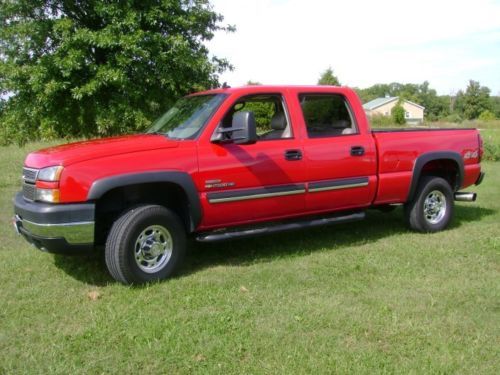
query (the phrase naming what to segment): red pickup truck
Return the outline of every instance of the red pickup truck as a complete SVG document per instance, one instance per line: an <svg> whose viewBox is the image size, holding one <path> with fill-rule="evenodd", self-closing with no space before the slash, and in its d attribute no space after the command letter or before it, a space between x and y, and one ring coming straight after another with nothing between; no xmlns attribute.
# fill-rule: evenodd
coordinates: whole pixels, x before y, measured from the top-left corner
<svg viewBox="0 0 500 375"><path fill-rule="evenodd" d="M395 205L404 205L406 221L413 230L431 232L445 229L452 217L455 200L473 201L477 195L458 190L482 181L484 174L481 170L482 140L476 129L439 129L371 130L359 99L353 90L344 87L314 86L248 86L239 88L224 88L194 94L180 100L153 124L148 133L67 144L34 152L27 156L23 172L23 188L14 198L16 230L39 249L54 252L78 251L104 245L106 264L112 276L122 283L138 283L167 278L178 269L186 250L186 237L191 236L200 241L214 241L362 219L367 208L389 209Z"/></svg>

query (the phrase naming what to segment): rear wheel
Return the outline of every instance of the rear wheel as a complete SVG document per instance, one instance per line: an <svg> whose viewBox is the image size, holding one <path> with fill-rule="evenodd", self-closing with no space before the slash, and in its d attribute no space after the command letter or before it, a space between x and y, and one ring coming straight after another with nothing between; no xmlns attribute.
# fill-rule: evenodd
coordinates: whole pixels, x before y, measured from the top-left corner
<svg viewBox="0 0 500 375"><path fill-rule="evenodd" d="M131 209L120 217L113 225L107 239L105 251L106 264L110 273L116 280L126 284L139 284L151 281L167 279L178 269L185 255L186 239L184 228L181 221L175 213L162 206L154 205L145 205Z"/></svg>
<svg viewBox="0 0 500 375"><path fill-rule="evenodd" d="M405 214L407 222L411 229L421 232L434 232L442 230L446 228L451 220L453 215L454 206L453 193L451 188L448 182L442 178L438 177L427 176L422 178L419 184L414 198L405 205Z"/></svg>

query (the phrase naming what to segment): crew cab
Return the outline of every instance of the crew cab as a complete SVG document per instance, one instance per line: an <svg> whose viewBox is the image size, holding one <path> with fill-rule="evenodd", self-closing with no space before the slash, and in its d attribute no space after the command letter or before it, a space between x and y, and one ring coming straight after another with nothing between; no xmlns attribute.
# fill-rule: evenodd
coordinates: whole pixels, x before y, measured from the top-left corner
<svg viewBox="0 0 500 375"><path fill-rule="evenodd" d="M116 280L129 285L168 278L179 268L186 251L188 235L200 241L215 241L362 219L368 207L388 210L397 205L404 205L404 215L409 227L419 232L434 232L446 228L452 218L455 200L475 201L476 194L459 191L482 180L485 174L481 171L482 141L477 129L433 129L371 130L360 100L354 91L345 87L321 86L247 86L238 88L222 88L194 94L181 99L152 125L148 133L73 143L45 149L29 154L24 163L22 191L14 197L15 229L38 248L52 252L78 252L104 246L105 260L110 273Z"/></svg>

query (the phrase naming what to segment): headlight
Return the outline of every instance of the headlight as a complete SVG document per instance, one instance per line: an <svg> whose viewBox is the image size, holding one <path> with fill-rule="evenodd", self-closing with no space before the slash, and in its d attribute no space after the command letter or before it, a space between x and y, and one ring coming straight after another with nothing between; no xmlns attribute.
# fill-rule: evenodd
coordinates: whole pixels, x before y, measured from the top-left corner
<svg viewBox="0 0 500 375"><path fill-rule="evenodd" d="M44 168L39 171L37 179L39 180L46 181L59 181L63 168L62 166L54 166L50 167Z"/></svg>
<svg viewBox="0 0 500 375"><path fill-rule="evenodd" d="M35 200L44 202L53 203L58 203L60 199L59 197L60 193L59 188L59 182L63 168L62 166L54 166L45 168L39 170L35 184L36 188L35 193Z"/></svg>

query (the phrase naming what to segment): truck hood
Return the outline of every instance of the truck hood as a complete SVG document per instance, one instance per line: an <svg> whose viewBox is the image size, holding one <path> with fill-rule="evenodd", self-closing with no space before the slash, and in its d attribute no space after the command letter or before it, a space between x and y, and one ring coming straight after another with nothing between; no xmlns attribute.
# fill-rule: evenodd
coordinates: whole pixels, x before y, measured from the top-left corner
<svg viewBox="0 0 500 375"><path fill-rule="evenodd" d="M34 168L41 168L49 166L60 165L66 166L83 161L116 155L165 148L171 148L178 147L179 142L168 138L162 135L148 134L142 134L140 135L132 135L107 138L77 142L61 145L40 150L29 154L26 159L25 165Z"/></svg>

